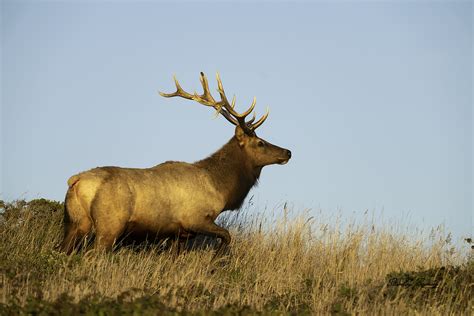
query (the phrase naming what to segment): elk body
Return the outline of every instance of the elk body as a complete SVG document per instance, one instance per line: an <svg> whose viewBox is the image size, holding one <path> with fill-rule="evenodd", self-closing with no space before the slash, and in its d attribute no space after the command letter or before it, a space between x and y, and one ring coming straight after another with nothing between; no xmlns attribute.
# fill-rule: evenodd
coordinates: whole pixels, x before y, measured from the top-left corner
<svg viewBox="0 0 474 316"><path fill-rule="evenodd" d="M169 161L150 168L141 169L113 167L100 167L74 175L68 181L68 189L65 201L65 225L64 238L60 248L69 254L95 229L94 247L102 249L110 250L119 236L128 235L159 239L168 237L183 238L190 238L198 234L221 238L221 247L228 245L231 239L229 232L225 229L216 225L214 221L222 211L239 209L249 191L256 183L264 166L274 164L285 164L291 157L291 151L273 145L258 137L254 131L268 118L268 109L264 116L255 122L255 113L249 121L244 120L255 108L255 98L249 109L240 115L234 110L235 97L230 104L225 95L219 75L217 75L218 89L221 98L218 102L211 96L206 78L202 72L200 78L204 91L202 95L186 93L175 78L177 91L171 94L159 93L165 97L183 97L213 108L235 126L235 134L223 147L209 157L194 163Z"/></svg>

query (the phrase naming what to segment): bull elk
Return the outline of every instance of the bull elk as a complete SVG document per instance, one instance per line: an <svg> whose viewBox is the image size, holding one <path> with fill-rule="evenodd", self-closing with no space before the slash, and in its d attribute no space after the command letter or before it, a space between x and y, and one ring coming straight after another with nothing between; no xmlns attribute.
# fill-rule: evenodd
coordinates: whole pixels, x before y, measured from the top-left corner
<svg viewBox="0 0 474 316"><path fill-rule="evenodd" d="M255 97L248 110L240 114L235 110L235 96L229 104L218 73L217 80L220 100L216 101L210 93L207 79L201 71L200 78L203 89L203 95L186 93L175 78L176 93L160 93L164 98L179 97L191 100L213 108L235 127L234 136L220 149L209 157L194 163L169 161L150 168L99 167L72 176L68 181L68 189L65 200L65 221L64 238L60 246L62 251L69 253L76 249L91 232L95 228L94 248L110 250L120 236L128 235L162 239L168 237L181 238L191 238L198 234L221 238L220 249L228 245L231 239L229 231L215 224L215 220L222 211L239 209L251 188L255 185L264 166L287 163L291 157L291 151L272 144L256 136L255 130L263 124L269 113L268 109L260 119L255 122L255 112L252 119L246 121L246 117L253 112L256 102Z"/></svg>

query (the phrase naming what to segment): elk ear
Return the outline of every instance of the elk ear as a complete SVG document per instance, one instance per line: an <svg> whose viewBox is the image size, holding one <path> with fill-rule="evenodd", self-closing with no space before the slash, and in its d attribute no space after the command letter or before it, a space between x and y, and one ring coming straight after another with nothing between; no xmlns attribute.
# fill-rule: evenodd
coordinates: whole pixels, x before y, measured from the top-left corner
<svg viewBox="0 0 474 316"><path fill-rule="evenodd" d="M240 146L242 147L244 145L245 141L245 140L247 136L243 130L240 126L237 126L235 130L235 136L238 141Z"/></svg>

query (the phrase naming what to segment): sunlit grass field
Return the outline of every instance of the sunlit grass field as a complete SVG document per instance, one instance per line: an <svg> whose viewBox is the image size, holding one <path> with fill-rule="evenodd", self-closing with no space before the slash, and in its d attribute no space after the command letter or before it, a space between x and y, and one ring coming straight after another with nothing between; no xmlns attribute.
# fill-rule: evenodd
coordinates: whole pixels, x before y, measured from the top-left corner
<svg viewBox="0 0 474 316"><path fill-rule="evenodd" d="M127 314L144 315L173 314L177 313L242 315L261 314L424 314L428 315L474 314L474 260L469 239L464 246L452 246L449 234L438 228L427 234L417 233L399 226L379 225L369 220L359 224L339 224L289 210L285 204L276 210L279 214L273 215L253 209L229 213L219 219L220 224L230 229L233 239L227 253L214 257L214 247L218 242L200 238L193 246L189 241L187 249L177 252L176 247L157 244L134 246L118 246L112 254L83 250L69 257L54 250L62 236L63 205L57 202L38 199L30 202L20 201L3 204L0 210L0 315L32 314L54 314L61 315L90 314L117 315Z"/></svg>

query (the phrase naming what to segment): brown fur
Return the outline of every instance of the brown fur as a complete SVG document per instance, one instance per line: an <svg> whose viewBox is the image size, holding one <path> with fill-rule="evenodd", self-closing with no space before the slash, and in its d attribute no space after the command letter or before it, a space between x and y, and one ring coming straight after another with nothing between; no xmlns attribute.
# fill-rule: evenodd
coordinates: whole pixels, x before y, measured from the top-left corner
<svg viewBox="0 0 474 316"><path fill-rule="evenodd" d="M222 189L225 194L227 203L224 208L226 210L234 210L240 208L245 198L250 190L257 182L261 172L261 167L256 167L251 165L245 155L240 149L235 136L224 146L218 151L206 159L196 162L195 165L208 171L214 181L216 186Z"/></svg>
<svg viewBox="0 0 474 316"><path fill-rule="evenodd" d="M219 150L209 157L193 164L181 162L166 162L151 168L140 169L113 167L100 167L72 176L68 181L69 188L66 195L65 206L65 231L61 249L68 253L72 252L91 232L95 228L95 247L109 250L121 235L144 236L151 238L162 238L171 237L186 238L194 236L198 233L221 238L221 246L225 246L231 241L228 231L216 225L214 221L222 211L239 209L249 191L256 183L264 166L277 163L286 163L292 154L287 150L268 143L253 135L246 135L238 126L234 137Z"/></svg>

